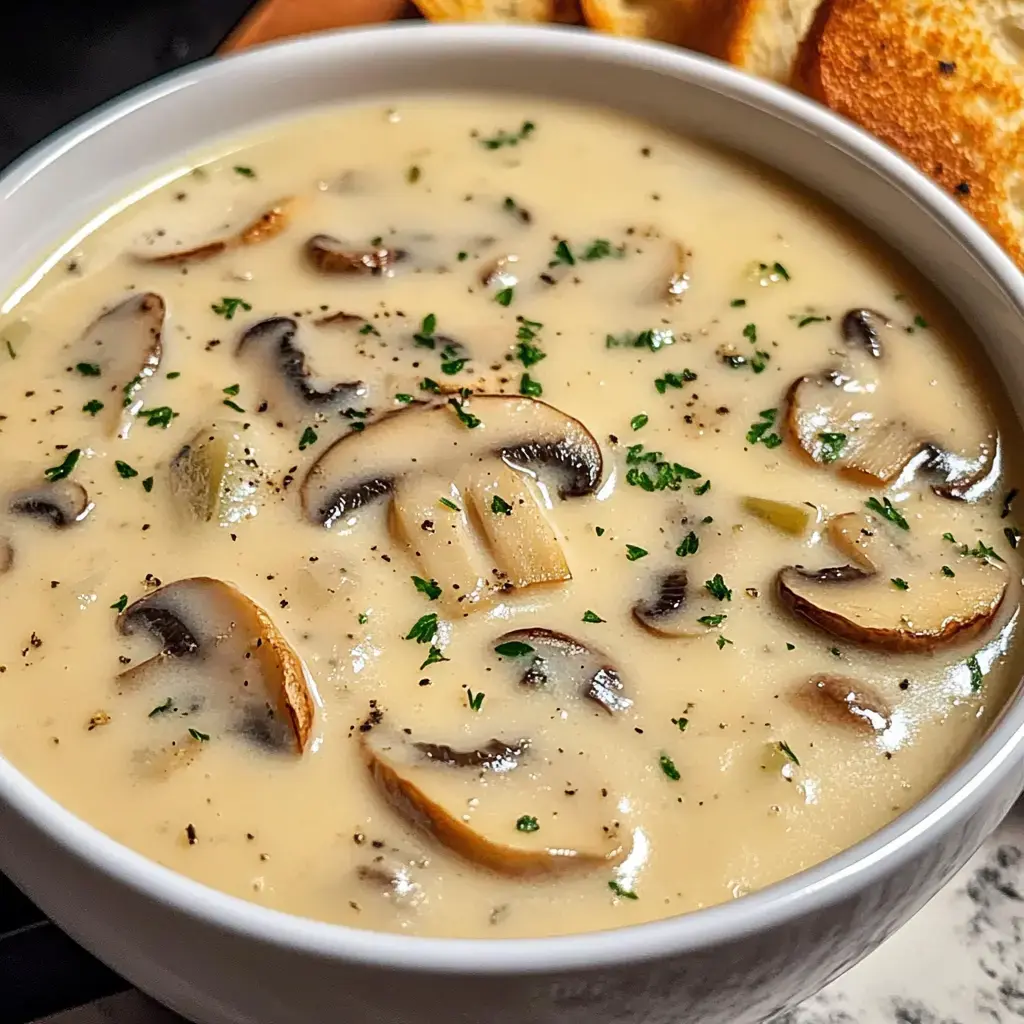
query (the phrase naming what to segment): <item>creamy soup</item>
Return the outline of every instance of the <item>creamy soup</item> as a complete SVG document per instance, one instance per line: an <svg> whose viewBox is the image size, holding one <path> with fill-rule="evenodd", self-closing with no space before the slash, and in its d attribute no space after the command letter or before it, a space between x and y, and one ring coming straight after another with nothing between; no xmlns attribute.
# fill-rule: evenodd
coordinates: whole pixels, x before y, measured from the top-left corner
<svg viewBox="0 0 1024 1024"><path fill-rule="evenodd" d="M977 344L913 280L835 216L752 165L605 113L521 99L421 98L317 113L209 154L113 213L6 303L0 327L0 751L59 802L116 839L190 878L263 905L352 926L429 935L507 937L598 930L660 918L736 898L806 868L866 837L918 801L977 743L1018 679L1016 533L1008 450L1022 447L996 387L978 376Z"/></svg>

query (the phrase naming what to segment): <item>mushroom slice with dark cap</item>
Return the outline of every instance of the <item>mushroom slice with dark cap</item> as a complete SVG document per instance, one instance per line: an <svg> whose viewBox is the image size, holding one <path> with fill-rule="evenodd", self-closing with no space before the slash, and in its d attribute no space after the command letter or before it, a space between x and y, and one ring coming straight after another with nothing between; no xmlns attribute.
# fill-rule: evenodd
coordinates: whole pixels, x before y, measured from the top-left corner
<svg viewBox="0 0 1024 1024"><path fill-rule="evenodd" d="M267 402L272 415L288 420L293 424L309 420L316 414L329 415L351 409L367 395L367 387L360 381L332 383L318 379L309 366L307 355L299 341L299 326L296 320L285 317L274 317L258 322L245 330L235 351L238 357L262 361L260 399Z"/></svg>
<svg viewBox="0 0 1024 1024"><path fill-rule="evenodd" d="M240 247L255 245L270 240L283 232L289 225L292 216L291 209L295 199L287 198L274 204L238 231L206 242L161 253L135 253L136 258L142 262L169 265L176 265L204 261Z"/></svg>
<svg viewBox="0 0 1024 1024"><path fill-rule="evenodd" d="M201 523L213 521L226 527L253 518L260 509L259 492L260 472L253 448L241 423L228 421L213 424L199 431L178 451L169 464L170 488L173 499L187 520Z"/></svg>
<svg viewBox="0 0 1024 1024"><path fill-rule="evenodd" d="M458 602L466 611L491 588L510 589L572 578L558 539L527 483L526 474L550 478L563 498L592 494L600 482L602 463L599 445L582 424L547 404L526 398L482 394L459 404L459 412L475 417L472 429L444 404L413 406L384 417L357 434L347 435L328 448L307 475L302 488L303 506L310 521L328 526L351 521L360 508L392 495L391 528L418 558L426 574L441 583L445 602Z"/></svg>
<svg viewBox="0 0 1024 1024"><path fill-rule="evenodd" d="M541 627L529 627L504 633L493 641L494 650L499 656L513 664L517 672L521 670L520 683L524 688L550 691L561 698L587 698L611 713L627 711L634 702L623 693L623 684L619 671L604 654L567 634Z"/></svg>
<svg viewBox="0 0 1024 1024"><path fill-rule="evenodd" d="M195 708L195 722L207 732L239 734L265 748L300 753L308 747L313 730L315 703L304 664L264 611L231 584L210 577L195 577L169 583L128 606L118 618L118 629L125 635L148 634L160 644L159 654L119 675L122 682L138 686L161 686L160 693L178 693L182 705Z"/></svg>
<svg viewBox="0 0 1024 1024"><path fill-rule="evenodd" d="M998 436L980 408L974 411L974 422L966 433L937 413L927 422L927 413L900 400L912 367L901 361L908 345L915 345L882 314L866 309L848 310L839 324L845 355L840 366L820 374L800 377L787 390L783 422L784 432L798 453L811 464L833 467L842 475L866 486L889 485L920 472L932 479L934 492L945 498L974 501L994 485L999 473ZM961 381L953 379L950 386L961 387Z"/></svg>
<svg viewBox="0 0 1024 1024"><path fill-rule="evenodd" d="M889 728L892 720L892 711L887 702L868 684L858 680L832 674L819 674L811 677L794 696L797 704L818 720L844 728L868 734L878 734Z"/></svg>
<svg viewBox="0 0 1024 1024"><path fill-rule="evenodd" d="M62 529L84 520L93 507L85 488L75 481L64 479L56 481L50 481L16 492L9 498L8 510L13 515L39 519L58 529Z"/></svg>
<svg viewBox="0 0 1024 1024"><path fill-rule="evenodd" d="M445 747L415 742L399 731L377 726L361 734L363 750L371 775L394 809L406 820L467 861L500 874L513 877L541 877L610 865L622 852L604 827L604 812L598 798L564 794L564 784L545 785L546 766L541 758L534 760L524 741L494 740L481 744L481 751L501 747L514 753L501 755L497 762L485 758L479 763L463 749L458 760L428 755ZM522 814L523 806L530 808L529 824Z"/></svg>
<svg viewBox="0 0 1024 1024"><path fill-rule="evenodd" d="M1006 594L1010 578L1004 567L969 555L951 556L947 549L926 560L905 551L886 539L884 524L855 512L839 518L842 526L830 531L834 544L853 558L854 563L811 570L797 565L782 568L776 576L776 588L781 604L813 625L837 637L879 650L921 652L975 637L993 622ZM939 570L943 560L948 561L952 576ZM855 535L858 539L858 550L852 552L848 544Z"/></svg>
<svg viewBox="0 0 1024 1024"><path fill-rule="evenodd" d="M163 298L156 293L149 292L129 297L98 317L71 348L71 357L80 368L95 367L91 374L99 373L97 384L109 394L99 415L120 438L127 437L135 417L144 404L144 393L148 382L159 368L163 352L162 336L166 310Z"/></svg>
<svg viewBox="0 0 1024 1024"><path fill-rule="evenodd" d="M352 248L333 236L319 233L310 238L305 245L306 256L312 266L321 273L335 275L393 276L395 265L407 257L405 250L380 247L365 249Z"/></svg>
<svg viewBox="0 0 1024 1024"><path fill-rule="evenodd" d="M701 635L706 629L697 623L692 609L687 601L689 585L688 572L679 569L660 574L655 579L653 593L635 602L632 608L632 616L635 622L647 631L658 636L673 638L689 638Z"/></svg>

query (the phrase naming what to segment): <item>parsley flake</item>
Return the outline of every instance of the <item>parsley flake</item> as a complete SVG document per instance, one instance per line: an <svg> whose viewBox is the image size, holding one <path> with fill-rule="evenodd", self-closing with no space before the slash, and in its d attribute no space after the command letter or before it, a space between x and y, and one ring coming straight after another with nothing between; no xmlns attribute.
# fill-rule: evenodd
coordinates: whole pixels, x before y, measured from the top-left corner
<svg viewBox="0 0 1024 1024"><path fill-rule="evenodd" d="M891 582L896 589L903 591L909 590L909 584L903 579L898 577L896 578L891 578Z"/></svg>
<svg viewBox="0 0 1024 1024"><path fill-rule="evenodd" d="M876 497L872 497L864 504L867 508L905 531L909 531L909 525L899 508L893 505L887 497L883 498L881 503Z"/></svg>
<svg viewBox="0 0 1024 1024"><path fill-rule="evenodd" d="M777 749L790 761L797 766L800 767L800 761L786 741L778 741L776 745Z"/></svg>
<svg viewBox="0 0 1024 1024"><path fill-rule="evenodd" d="M711 596L721 601L731 601L732 595L732 591L726 584L721 574L715 574L713 578L705 582L705 588Z"/></svg>
<svg viewBox="0 0 1024 1024"><path fill-rule="evenodd" d="M972 655L967 659L966 663L970 673L971 692L975 693L979 692L982 688L984 680L984 675L976 656Z"/></svg>
<svg viewBox="0 0 1024 1024"><path fill-rule="evenodd" d="M412 639L421 644L430 644L436 635L438 627L438 614L430 613L420 617L412 627L404 639Z"/></svg>
<svg viewBox="0 0 1024 1024"><path fill-rule="evenodd" d="M644 557L648 554L647 550L635 545L627 544L626 546L627 558L630 561L635 561Z"/></svg>
<svg viewBox="0 0 1024 1024"><path fill-rule="evenodd" d="M498 304L508 308L514 298L515 290L514 286L510 286L500 290L495 294L494 299Z"/></svg>
<svg viewBox="0 0 1024 1024"><path fill-rule="evenodd" d="M99 377L101 374L101 369L98 364L85 362L78 362L75 368L78 373L85 377Z"/></svg>
<svg viewBox="0 0 1024 1024"><path fill-rule="evenodd" d="M593 623L603 623L607 621L599 617L594 611L587 609L582 618L582 622Z"/></svg>
<svg viewBox="0 0 1024 1024"><path fill-rule="evenodd" d="M146 419L148 427L161 427L166 429L174 418L180 415L168 406L163 406L150 409L143 409L139 411L138 417Z"/></svg>
<svg viewBox="0 0 1024 1024"><path fill-rule="evenodd" d="M81 456L81 450L76 448L70 451L66 456L61 464L57 466L48 468L44 470L44 474L47 479L52 482L58 481L67 478L74 470Z"/></svg>
<svg viewBox="0 0 1024 1024"><path fill-rule="evenodd" d="M448 399L448 405L452 407L458 418L469 430L479 426L482 421L474 415L465 411L463 403L454 398Z"/></svg>
<svg viewBox="0 0 1024 1024"><path fill-rule="evenodd" d="M119 613L124 611L128 603L128 598L126 594L123 594L109 607Z"/></svg>
<svg viewBox="0 0 1024 1024"><path fill-rule="evenodd" d="M649 418L647 414L641 413L636 415L631 419L630 423L632 430L637 431L641 429L648 424Z"/></svg>
<svg viewBox="0 0 1024 1024"><path fill-rule="evenodd" d="M300 451L304 450L318 441L318 435L315 429L308 425L304 430L300 438L298 446Z"/></svg>
<svg viewBox="0 0 1024 1024"><path fill-rule="evenodd" d="M847 441L847 434L835 432L820 432L817 436L821 444L821 461L825 463L831 463L840 458Z"/></svg>
<svg viewBox="0 0 1024 1024"><path fill-rule="evenodd" d="M82 407L82 411L90 414L91 416L95 417L97 413L104 408L104 403L94 399L88 402Z"/></svg>
<svg viewBox="0 0 1024 1024"><path fill-rule="evenodd" d="M501 515L510 516L513 510L512 506L498 495L494 495L491 504L491 512L496 515Z"/></svg>
<svg viewBox="0 0 1024 1024"><path fill-rule="evenodd" d="M467 693L468 707L475 712L479 712L485 697L485 692L477 692L475 695L472 690L467 687Z"/></svg>
<svg viewBox="0 0 1024 1024"><path fill-rule="evenodd" d="M236 312L241 309L247 312L252 310L252 306L242 298L238 297L222 297L220 304L211 304L211 308L214 313L223 317L227 320L232 320Z"/></svg>
<svg viewBox="0 0 1024 1024"><path fill-rule="evenodd" d="M682 540L675 550L675 554L680 557L685 557L696 553L699 547L699 539L694 531L690 531Z"/></svg>
<svg viewBox="0 0 1024 1024"><path fill-rule="evenodd" d="M659 764L662 771L666 777L673 781L680 781L681 775L673 761L668 755L663 753L659 758Z"/></svg>
<svg viewBox="0 0 1024 1024"><path fill-rule="evenodd" d="M534 647L526 643L517 641L510 641L497 645L494 649L498 655L506 657L522 657L534 652Z"/></svg>
<svg viewBox="0 0 1024 1024"><path fill-rule="evenodd" d="M442 592L442 588L437 583L437 581L432 579L428 580L414 575L411 578L415 586L416 590L422 593L430 600L436 600Z"/></svg>
<svg viewBox="0 0 1024 1024"><path fill-rule="evenodd" d="M189 735L194 739L200 742L206 742L210 740L210 735L202 732L194 728L190 727L188 730Z"/></svg>
<svg viewBox="0 0 1024 1024"><path fill-rule="evenodd" d="M118 474L124 479L129 479L138 476L138 471L126 462L119 460L115 460L115 467Z"/></svg>
<svg viewBox="0 0 1024 1024"><path fill-rule="evenodd" d="M521 378L519 386L519 394L529 397L540 397L543 393L543 388L540 382L533 380L528 373L524 373Z"/></svg>
<svg viewBox="0 0 1024 1024"><path fill-rule="evenodd" d="M635 900L639 898L635 891L625 889L615 880L608 881L608 886L616 896L624 899Z"/></svg>
<svg viewBox="0 0 1024 1024"><path fill-rule="evenodd" d="M530 833L538 831L540 827L536 817L528 815L523 815L517 819L515 826L518 831L526 833Z"/></svg>

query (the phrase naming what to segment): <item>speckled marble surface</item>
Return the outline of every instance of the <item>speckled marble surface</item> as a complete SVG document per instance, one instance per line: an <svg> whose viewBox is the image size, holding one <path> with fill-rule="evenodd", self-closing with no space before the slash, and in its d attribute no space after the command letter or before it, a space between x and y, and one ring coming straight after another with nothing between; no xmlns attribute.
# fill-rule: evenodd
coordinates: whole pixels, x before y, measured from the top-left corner
<svg viewBox="0 0 1024 1024"><path fill-rule="evenodd" d="M1011 1024L1024 1018L1024 804L1021 800L1003 824L947 888L934 898L908 925L852 970L801 1006L774 1019L771 1024ZM182 1024L179 1019L129 991L48 1019L47 1024Z"/></svg>

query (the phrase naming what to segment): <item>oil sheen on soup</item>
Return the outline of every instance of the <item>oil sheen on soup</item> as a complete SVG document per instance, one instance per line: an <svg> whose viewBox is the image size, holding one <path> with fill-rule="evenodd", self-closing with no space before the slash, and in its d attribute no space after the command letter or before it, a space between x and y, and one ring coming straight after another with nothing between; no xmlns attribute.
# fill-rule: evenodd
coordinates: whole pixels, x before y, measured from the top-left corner
<svg viewBox="0 0 1024 1024"><path fill-rule="evenodd" d="M918 283L840 219L755 166L602 112L521 99L423 98L323 111L211 153L122 206L7 301L0 325L0 751L72 812L164 866L258 904L358 927L432 935L512 937L606 929L674 915L738 897L804 869L865 838L925 796L978 741L1018 679L1015 475L1004 439L1018 434L963 328Z"/></svg>

